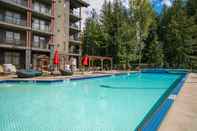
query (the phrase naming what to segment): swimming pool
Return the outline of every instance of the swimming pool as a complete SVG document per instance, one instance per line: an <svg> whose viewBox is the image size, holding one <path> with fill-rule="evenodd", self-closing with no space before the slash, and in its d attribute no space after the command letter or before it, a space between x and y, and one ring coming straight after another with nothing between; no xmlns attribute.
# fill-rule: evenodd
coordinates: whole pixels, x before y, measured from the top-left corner
<svg viewBox="0 0 197 131"><path fill-rule="evenodd" d="M166 92L170 88L174 82L178 80L182 75L178 74L160 73L133 73L129 74L125 74L84 80L67 80L63 82L49 83L34 83L30 82L12 83L0 83L0 131L131 131L136 129L136 128L142 121L147 114L158 101Z"/></svg>

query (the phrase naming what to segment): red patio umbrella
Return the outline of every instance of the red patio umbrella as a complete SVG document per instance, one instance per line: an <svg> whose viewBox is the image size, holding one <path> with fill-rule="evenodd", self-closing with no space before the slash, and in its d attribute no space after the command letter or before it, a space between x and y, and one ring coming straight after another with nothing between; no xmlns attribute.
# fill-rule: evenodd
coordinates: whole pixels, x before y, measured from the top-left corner
<svg viewBox="0 0 197 131"><path fill-rule="evenodd" d="M52 62L56 65L60 64L59 63L59 54L57 48L55 51L54 57L54 61Z"/></svg>
<svg viewBox="0 0 197 131"><path fill-rule="evenodd" d="M85 55L82 60L82 64L85 65L89 65L89 57L86 55Z"/></svg>

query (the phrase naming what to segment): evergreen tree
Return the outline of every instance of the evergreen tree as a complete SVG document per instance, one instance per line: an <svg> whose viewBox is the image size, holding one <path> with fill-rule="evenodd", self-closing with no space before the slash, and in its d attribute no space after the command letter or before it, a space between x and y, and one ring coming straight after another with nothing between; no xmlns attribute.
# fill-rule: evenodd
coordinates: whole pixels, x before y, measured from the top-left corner
<svg viewBox="0 0 197 131"><path fill-rule="evenodd" d="M158 67L163 67L164 62L164 58L163 49L162 45L158 39L157 30L157 29L158 28L154 27L152 28L151 28L147 39L146 39L144 43L145 43L145 46L143 50L143 62L148 64L151 65Z"/></svg>
<svg viewBox="0 0 197 131"><path fill-rule="evenodd" d="M186 5L188 16L193 22L191 22L192 26L191 24L190 28L192 31L192 35L191 33L192 39L191 41L192 45L192 52L190 56L191 62L190 66L192 67L190 68L194 68L197 69L197 0L188 0Z"/></svg>
<svg viewBox="0 0 197 131"><path fill-rule="evenodd" d="M126 65L130 63L142 62L155 65L159 67L163 66L167 67L178 68L188 68L193 67L197 68L197 0L190 0L184 1L180 0L175 0L172 7L165 7L162 13L158 17L153 9L154 3L152 7L148 0L130 0L130 8L125 8L121 0L114 0L113 2L109 2L105 1L102 8L101 13L99 16L93 10L91 17L86 20L86 23L83 38L83 54L105 56L109 56L113 57L114 63L116 65Z"/></svg>
<svg viewBox="0 0 197 131"><path fill-rule="evenodd" d="M161 28L161 32L164 45L164 48L165 60L168 65L169 66L175 68L188 68L189 66L190 60L189 56L192 52L192 43L191 45L192 39L192 27L191 27L193 20L190 19L187 15L186 11L184 7L184 3L181 1L175 1L175 2L172 8L169 9L164 13L165 17L163 17L163 20Z"/></svg>
<svg viewBox="0 0 197 131"><path fill-rule="evenodd" d="M83 43L83 54L96 55L102 55L102 50L100 50L101 45L104 43L104 37L102 31L102 29L100 25L98 20L98 16L96 12L94 11L96 10L92 10L91 15L91 17L86 20L85 28L84 32L83 41L84 45Z"/></svg>

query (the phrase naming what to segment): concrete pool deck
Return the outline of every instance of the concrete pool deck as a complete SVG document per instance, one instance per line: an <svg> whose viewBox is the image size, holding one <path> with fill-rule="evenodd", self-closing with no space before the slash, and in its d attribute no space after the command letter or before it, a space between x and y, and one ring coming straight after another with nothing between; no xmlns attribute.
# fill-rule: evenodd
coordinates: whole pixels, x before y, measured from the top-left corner
<svg viewBox="0 0 197 131"><path fill-rule="evenodd" d="M196 131L197 129L197 74L191 73L188 77L186 81L183 86L183 87L178 96L176 96L174 103L167 114L158 131Z"/></svg>
<svg viewBox="0 0 197 131"><path fill-rule="evenodd" d="M128 72L128 71L102 71L98 72L80 72L73 74L75 75L69 76L43 76L39 77L27 78L17 78L17 76L15 75L10 75L0 76L0 80L23 80L21 81L26 80L30 81L33 80L37 81L48 80L52 81L55 80L64 80L76 78L90 77L103 76L118 74L124 73L128 73ZM137 71L129 71L129 72L130 72L134 72L133 73Z"/></svg>

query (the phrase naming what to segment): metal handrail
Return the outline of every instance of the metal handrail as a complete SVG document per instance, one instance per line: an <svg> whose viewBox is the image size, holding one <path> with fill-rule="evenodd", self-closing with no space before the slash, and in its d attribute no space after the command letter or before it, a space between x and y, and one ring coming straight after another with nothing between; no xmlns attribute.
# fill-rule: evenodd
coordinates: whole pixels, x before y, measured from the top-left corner
<svg viewBox="0 0 197 131"><path fill-rule="evenodd" d="M46 43L41 43L32 41L32 47L35 48L45 49L49 49L48 44ZM35 46L36 43L38 46Z"/></svg>
<svg viewBox="0 0 197 131"><path fill-rule="evenodd" d="M44 26L44 29L41 28L41 25L37 24L32 24L32 29L37 30L43 31L46 32L50 32L50 30L49 26Z"/></svg>

